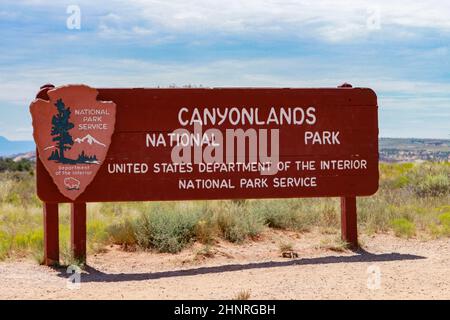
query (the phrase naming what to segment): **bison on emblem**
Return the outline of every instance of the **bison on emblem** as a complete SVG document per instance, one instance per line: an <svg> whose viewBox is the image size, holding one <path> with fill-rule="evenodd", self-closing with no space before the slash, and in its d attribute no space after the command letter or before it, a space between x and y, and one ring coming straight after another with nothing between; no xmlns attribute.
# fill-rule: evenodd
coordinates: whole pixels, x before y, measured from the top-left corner
<svg viewBox="0 0 450 320"><path fill-rule="evenodd" d="M70 177L64 179L64 184L67 190L79 190L80 186L80 181L74 178Z"/></svg>

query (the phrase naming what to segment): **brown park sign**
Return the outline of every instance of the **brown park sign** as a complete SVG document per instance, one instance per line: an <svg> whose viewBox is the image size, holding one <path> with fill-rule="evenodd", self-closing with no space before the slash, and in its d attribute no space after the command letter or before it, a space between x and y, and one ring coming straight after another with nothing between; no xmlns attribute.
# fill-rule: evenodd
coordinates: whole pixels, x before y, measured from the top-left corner
<svg viewBox="0 0 450 320"><path fill-rule="evenodd" d="M35 139L39 156L37 163L37 193L46 204L71 202L83 212L85 202L218 199L313 197L342 197L344 238L356 245L356 196L369 196L378 190L378 136L377 97L371 89L345 87L316 89L239 88L133 89L95 89L80 85L54 88L49 86L43 88L31 106Z"/></svg>

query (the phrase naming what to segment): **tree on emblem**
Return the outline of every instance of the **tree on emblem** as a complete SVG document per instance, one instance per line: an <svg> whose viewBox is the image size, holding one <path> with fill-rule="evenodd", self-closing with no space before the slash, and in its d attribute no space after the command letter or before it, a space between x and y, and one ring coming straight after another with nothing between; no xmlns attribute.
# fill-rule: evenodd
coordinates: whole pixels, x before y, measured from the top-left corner
<svg viewBox="0 0 450 320"><path fill-rule="evenodd" d="M56 145L57 150L52 153L49 160L56 160L62 163L67 163L69 159L65 159L64 152L66 150L70 150L74 142L69 132L75 125L69 121L71 113L70 107L66 107L62 99L58 99L55 105L58 111L58 113L52 117L52 124L51 135L54 136L52 140L58 143Z"/></svg>
<svg viewBox="0 0 450 320"><path fill-rule="evenodd" d="M70 107L66 107L62 99L58 99L55 105L58 111L58 113L52 116L52 122L51 135L53 136L52 141L56 142L56 150L53 151L48 159L65 164L82 164L86 163L99 164L96 155L88 155L83 151L79 154L77 159L72 159L68 158L64 155L64 151L70 150L74 144L74 140L68 131L75 127L73 123L69 121L71 113Z"/></svg>

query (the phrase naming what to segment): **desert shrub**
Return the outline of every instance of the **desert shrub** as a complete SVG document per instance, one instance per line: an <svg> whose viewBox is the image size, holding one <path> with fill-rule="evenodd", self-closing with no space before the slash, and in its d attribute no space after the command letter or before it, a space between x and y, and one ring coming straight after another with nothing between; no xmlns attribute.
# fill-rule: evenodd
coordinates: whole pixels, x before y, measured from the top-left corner
<svg viewBox="0 0 450 320"><path fill-rule="evenodd" d="M387 231L393 229L392 220L400 218L405 218L415 224L417 230L429 232L433 235L442 235L437 216L443 211L435 209L449 202L450 190L448 185L450 176L450 166L446 163L438 163L427 162L418 164L380 164L380 187L377 193L371 197L362 197L358 199L358 219L363 231L370 232Z"/></svg>
<svg viewBox="0 0 450 320"><path fill-rule="evenodd" d="M321 211L321 216L320 220L322 225L326 227L336 228L340 226L340 216L338 212L334 206L326 205L325 205Z"/></svg>
<svg viewBox="0 0 450 320"><path fill-rule="evenodd" d="M414 168L416 166L412 163L390 164L384 163L380 163L380 187L384 189L397 189L405 187L411 184L412 180L409 174Z"/></svg>
<svg viewBox="0 0 450 320"><path fill-rule="evenodd" d="M211 245L207 244L208 245L205 245L199 250L195 252L195 255L194 260L201 260L205 258L210 258L214 257L215 253L212 249Z"/></svg>
<svg viewBox="0 0 450 320"><path fill-rule="evenodd" d="M197 223L195 227L195 236L196 240L204 244L208 244L212 243L217 233L218 233L217 226L211 218L201 218Z"/></svg>
<svg viewBox="0 0 450 320"><path fill-rule="evenodd" d="M4 158L0 157L0 172L17 172L15 171L22 172L32 172L34 168L34 162L31 161L27 159L22 159L18 161L14 161L13 159L9 158Z"/></svg>
<svg viewBox="0 0 450 320"><path fill-rule="evenodd" d="M257 201L250 209L251 213L262 217L264 224L272 228L300 231L306 231L314 222L315 216L311 207L304 209L301 200L292 200L289 199L285 200L271 200Z"/></svg>
<svg viewBox="0 0 450 320"><path fill-rule="evenodd" d="M293 244L290 242L281 242L279 245L279 249L281 253L291 251L293 250Z"/></svg>
<svg viewBox="0 0 450 320"><path fill-rule="evenodd" d="M251 296L251 294L249 290L240 290L232 300L249 300Z"/></svg>
<svg viewBox="0 0 450 320"><path fill-rule="evenodd" d="M18 255L23 256L29 255L35 258L39 263L43 257L43 232L41 228L36 230L29 230L20 232L13 235L0 231L0 261L10 256Z"/></svg>
<svg viewBox="0 0 450 320"><path fill-rule="evenodd" d="M440 214L438 217L439 220L441 225L441 229L439 233L442 235L446 236L450 236L450 212L447 212Z"/></svg>
<svg viewBox="0 0 450 320"><path fill-rule="evenodd" d="M4 203L0 203L0 258L5 258L9 256L19 255L21 256L30 254L32 255L42 247L42 212L40 208L22 207L12 203Z"/></svg>
<svg viewBox="0 0 450 320"><path fill-rule="evenodd" d="M79 263L74 258L72 254L70 240L70 225L66 223L67 224L60 224L59 228L60 254L60 261L61 265L66 266L72 265L76 265Z"/></svg>
<svg viewBox="0 0 450 320"><path fill-rule="evenodd" d="M101 251L102 247L106 244L109 239L109 236L106 223L105 221L98 219L94 220L89 220L87 224L87 244L92 251L95 252Z"/></svg>
<svg viewBox="0 0 450 320"><path fill-rule="evenodd" d="M283 229L301 229L302 224L297 213L293 210L281 211L277 208L273 206L266 206L262 212L265 222L268 226L272 228Z"/></svg>
<svg viewBox="0 0 450 320"><path fill-rule="evenodd" d="M33 172L8 172L0 174L0 201L3 203L9 203L20 207L35 206L39 206L40 202L36 196L35 187L35 178Z"/></svg>
<svg viewBox="0 0 450 320"><path fill-rule="evenodd" d="M427 175L424 180L417 184L414 188L415 191L418 196L423 197L429 196L434 197L444 196L450 192L450 176L443 173L433 175Z"/></svg>
<svg viewBox="0 0 450 320"><path fill-rule="evenodd" d="M450 227L450 212L447 212L440 214L439 217L438 217L442 225L449 227Z"/></svg>
<svg viewBox="0 0 450 320"><path fill-rule="evenodd" d="M41 250L43 247L43 230L41 229L39 230L31 230L27 232L19 233L14 236L13 243L15 249L20 250L26 251L27 250Z"/></svg>
<svg viewBox="0 0 450 320"><path fill-rule="evenodd" d="M345 241L340 237L334 237L332 238L326 238L321 240L319 245L318 247L322 249L338 252L343 252L350 248L350 244Z"/></svg>
<svg viewBox="0 0 450 320"><path fill-rule="evenodd" d="M396 188L402 188L407 186L410 185L411 181L410 177L406 175L401 175L397 177L396 177L393 182L393 187Z"/></svg>
<svg viewBox="0 0 450 320"><path fill-rule="evenodd" d="M358 221L360 225L364 227L365 231L369 233L381 232L389 230L391 228L392 212L381 198L377 197L366 198L358 199Z"/></svg>
<svg viewBox="0 0 450 320"><path fill-rule="evenodd" d="M380 164L380 186L382 190L411 189L418 197L425 197L429 196L434 197L446 195L450 194L450 166L445 163L441 163L425 162L427 163L415 164L410 163L398 164Z"/></svg>
<svg viewBox="0 0 450 320"><path fill-rule="evenodd" d="M8 201L9 194L10 194L12 189L14 185L13 181L8 179L0 179L0 202L3 203Z"/></svg>
<svg viewBox="0 0 450 320"><path fill-rule="evenodd" d="M8 257L10 250L11 244L11 240L8 234L7 233L0 230L0 261L1 261Z"/></svg>
<svg viewBox="0 0 450 320"><path fill-rule="evenodd" d="M414 236L416 232L416 228L414 223L410 221L405 218L398 218L393 220L392 221L392 225L394 232L396 236L405 237L409 238Z"/></svg>
<svg viewBox="0 0 450 320"><path fill-rule="evenodd" d="M249 213L247 207L231 202L224 202L224 206L217 210L213 218L217 226L217 227L223 238L231 242L242 242L248 237L255 237L261 233L264 227L264 222L261 216Z"/></svg>
<svg viewBox="0 0 450 320"><path fill-rule="evenodd" d="M238 206L245 206L248 202L248 200L246 199L234 199L230 200L232 203Z"/></svg>
<svg viewBox="0 0 450 320"><path fill-rule="evenodd" d="M133 220L127 218L122 221L118 223L113 224L108 227L107 231L110 237L111 242L123 246L126 250L130 247L134 247L137 243L135 231L136 227Z"/></svg>
<svg viewBox="0 0 450 320"><path fill-rule="evenodd" d="M195 238L195 227L199 217L198 213L192 211L176 212L164 212L161 210L156 209L148 213L142 214L140 218L136 221L135 233L138 245L144 248L154 248L161 252L175 253L180 251Z"/></svg>

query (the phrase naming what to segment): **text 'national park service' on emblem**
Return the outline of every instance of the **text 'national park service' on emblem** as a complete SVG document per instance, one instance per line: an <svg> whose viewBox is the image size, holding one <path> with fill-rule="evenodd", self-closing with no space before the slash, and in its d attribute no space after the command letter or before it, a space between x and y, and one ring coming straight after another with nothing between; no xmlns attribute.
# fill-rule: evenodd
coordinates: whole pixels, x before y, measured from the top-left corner
<svg viewBox="0 0 450 320"><path fill-rule="evenodd" d="M91 183L105 158L111 141L111 137L114 131L116 108L115 103L110 101L97 101L98 90L84 85L69 85L52 89L47 92L49 100L37 99L33 101L30 107L33 123L33 133L40 159L51 176L61 193L70 199L75 200L87 187Z"/></svg>

